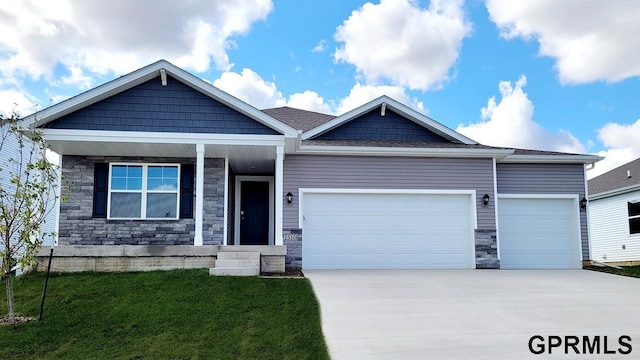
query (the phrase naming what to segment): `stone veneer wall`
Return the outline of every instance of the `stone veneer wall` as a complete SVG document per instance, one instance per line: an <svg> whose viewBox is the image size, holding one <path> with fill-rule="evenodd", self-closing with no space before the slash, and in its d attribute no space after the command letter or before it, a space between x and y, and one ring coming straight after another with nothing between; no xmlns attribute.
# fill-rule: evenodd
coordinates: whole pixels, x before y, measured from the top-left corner
<svg viewBox="0 0 640 360"><path fill-rule="evenodd" d="M476 269L500 269L500 262L498 258L497 247L497 238L495 229L475 229L475 243L476 265Z"/></svg>
<svg viewBox="0 0 640 360"><path fill-rule="evenodd" d="M283 244L286 245L287 253L286 251L285 266L288 269L302 269L302 229L296 228L283 228Z"/></svg>
<svg viewBox="0 0 640 360"><path fill-rule="evenodd" d="M98 157L64 156L62 160L62 196L68 198L60 204L59 230L58 243L62 245L192 245L195 232L195 219L155 220L110 220L103 218L92 218L94 164L98 162L165 163L194 163L194 159L134 157ZM218 245L223 243L224 186L224 159L205 159L204 198L203 241L205 245Z"/></svg>

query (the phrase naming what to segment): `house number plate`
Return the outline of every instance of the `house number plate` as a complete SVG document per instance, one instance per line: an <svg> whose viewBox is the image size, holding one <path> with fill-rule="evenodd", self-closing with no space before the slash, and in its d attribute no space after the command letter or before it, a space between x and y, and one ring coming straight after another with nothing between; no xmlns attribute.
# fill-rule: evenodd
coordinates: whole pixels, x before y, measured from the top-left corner
<svg viewBox="0 0 640 360"><path fill-rule="evenodd" d="M299 234L283 234L283 240L288 241L298 241L299 239Z"/></svg>

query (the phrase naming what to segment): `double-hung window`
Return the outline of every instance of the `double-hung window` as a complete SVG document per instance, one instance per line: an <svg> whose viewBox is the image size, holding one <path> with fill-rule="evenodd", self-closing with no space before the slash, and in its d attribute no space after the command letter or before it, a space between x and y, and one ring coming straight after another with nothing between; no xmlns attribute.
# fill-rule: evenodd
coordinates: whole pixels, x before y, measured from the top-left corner
<svg viewBox="0 0 640 360"><path fill-rule="evenodd" d="M640 234L640 201L632 201L628 203L629 228L630 234Z"/></svg>
<svg viewBox="0 0 640 360"><path fill-rule="evenodd" d="M108 211L109 218L116 219L178 219L179 201L179 164L134 164L110 163Z"/></svg>

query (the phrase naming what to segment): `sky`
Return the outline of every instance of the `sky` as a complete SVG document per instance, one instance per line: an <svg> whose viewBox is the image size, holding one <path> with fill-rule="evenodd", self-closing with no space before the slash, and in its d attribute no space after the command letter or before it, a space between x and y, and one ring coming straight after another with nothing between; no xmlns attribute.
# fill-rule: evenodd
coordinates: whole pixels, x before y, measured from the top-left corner
<svg viewBox="0 0 640 360"><path fill-rule="evenodd" d="M188 0L109 0L0 0L0 113L7 115L13 110L25 116L163 58L259 109L285 106L338 115L385 94L482 144L599 155L606 158L586 174L591 178L640 156L640 1L634 0L485 0L384 0L372 2L349 0Z"/></svg>

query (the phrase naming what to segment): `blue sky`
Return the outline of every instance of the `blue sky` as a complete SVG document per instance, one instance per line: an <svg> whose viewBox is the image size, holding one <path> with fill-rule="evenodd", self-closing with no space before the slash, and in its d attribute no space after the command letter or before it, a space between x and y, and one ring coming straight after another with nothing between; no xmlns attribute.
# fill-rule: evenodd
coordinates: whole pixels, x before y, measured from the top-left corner
<svg viewBox="0 0 640 360"><path fill-rule="evenodd" d="M640 48L640 2L632 0L597 1L593 0L534 0L523 2L507 0L430 1L392 0L369 2L345 0L317 1L272 1L268 0L192 1L188 7L177 1L84 0L18 1L0 0L0 112L16 110L24 114L60 101L162 58L170 61L258 108L289 106L338 115L385 93L484 144L595 154L607 157L589 172L589 178L640 156L639 62Z"/></svg>

